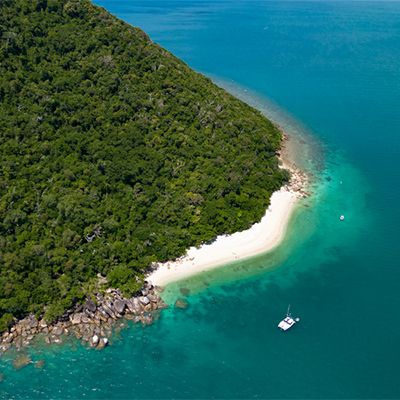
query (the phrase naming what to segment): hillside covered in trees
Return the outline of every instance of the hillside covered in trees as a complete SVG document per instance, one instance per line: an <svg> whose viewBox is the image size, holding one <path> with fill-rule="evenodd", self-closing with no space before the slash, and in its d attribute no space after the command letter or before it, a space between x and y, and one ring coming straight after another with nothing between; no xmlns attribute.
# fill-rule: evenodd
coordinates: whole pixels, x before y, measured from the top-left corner
<svg viewBox="0 0 400 400"><path fill-rule="evenodd" d="M281 133L257 111L233 97L150 40L144 32L121 21L85 0L0 0L0 330L4 330L13 318L20 318L31 312L41 314L45 308L47 320L54 319L74 303L82 300L93 285L98 273L107 277L110 285L132 294L140 288L145 271L152 262L173 259L183 254L188 247L212 240L219 234L243 230L261 218L269 202L270 195L288 179L288 173L279 168L276 153L280 147Z"/></svg>

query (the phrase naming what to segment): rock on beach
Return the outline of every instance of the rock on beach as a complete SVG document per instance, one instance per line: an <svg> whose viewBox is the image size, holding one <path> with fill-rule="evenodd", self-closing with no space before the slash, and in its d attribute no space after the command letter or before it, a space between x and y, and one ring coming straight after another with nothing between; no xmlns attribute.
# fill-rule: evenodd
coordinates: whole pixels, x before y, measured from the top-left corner
<svg viewBox="0 0 400 400"><path fill-rule="evenodd" d="M98 346L97 345L99 342L99 337L96 335L94 335L91 340L91 344L94 346Z"/></svg>
<svg viewBox="0 0 400 400"><path fill-rule="evenodd" d="M75 337L91 347L102 349L108 345L108 337L119 325L115 322L123 317L144 325L153 323L153 314L156 310L160 310L168 306L162 300L153 286L146 284L140 295L128 299L124 298L120 290L110 288L104 293L96 293L94 298L88 299L83 303L65 312L55 323L47 323L44 319L37 320L33 314L19 321L7 331L0 335L0 354L12 347L19 349L29 344L37 334L41 334L47 344L62 343L64 335L70 335ZM22 355L13 360L15 368L21 368L31 362L29 357ZM40 362L34 365L40 367Z"/></svg>
<svg viewBox="0 0 400 400"><path fill-rule="evenodd" d="M124 301L118 299L116 300L115 300L113 305L114 305L115 310L120 314L122 314L124 312L125 308L126 305Z"/></svg>

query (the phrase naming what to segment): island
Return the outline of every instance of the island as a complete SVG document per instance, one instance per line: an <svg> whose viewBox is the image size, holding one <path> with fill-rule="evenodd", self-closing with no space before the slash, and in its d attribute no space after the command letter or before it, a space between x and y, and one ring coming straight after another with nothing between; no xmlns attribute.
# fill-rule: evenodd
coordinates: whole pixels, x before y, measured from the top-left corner
<svg viewBox="0 0 400 400"><path fill-rule="evenodd" d="M171 280L165 276L165 263L185 257L188 249L196 249L221 237L248 230L262 219L272 200L272 210L277 210L274 221L262 220L262 228L271 223L274 238L245 252L245 256L268 249L279 242L294 203L289 170L282 167L279 158L283 137L281 130L258 111L233 96L152 41L143 31L124 22L87 0L2 0L0 7L0 149L2 157L0 168L0 331L3 343L26 344L31 336L39 332L52 333L57 336L73 325L85 324L92 327L85 330L86 337L97 345L102 325L130 311L138 321L147 322L150 311L164 307L152 284L145 281L150 272L155 284L164 284ZM159 265L163 278L155 279L154 265ZM220 264L230 260L222 258L209 265Z"/></svg>

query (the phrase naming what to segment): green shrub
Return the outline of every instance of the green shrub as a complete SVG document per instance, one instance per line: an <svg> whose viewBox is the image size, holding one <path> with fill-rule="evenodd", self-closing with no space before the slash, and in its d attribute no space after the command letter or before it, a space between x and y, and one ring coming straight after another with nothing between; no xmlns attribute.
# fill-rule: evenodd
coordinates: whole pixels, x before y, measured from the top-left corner
<svg viewBox="0 0 400 400"><path fill-rule="evenodd" d="M9 329L13 323L13 319L14 321L12 314L8 313L4 313L0 318L0 332Z"/></svg>

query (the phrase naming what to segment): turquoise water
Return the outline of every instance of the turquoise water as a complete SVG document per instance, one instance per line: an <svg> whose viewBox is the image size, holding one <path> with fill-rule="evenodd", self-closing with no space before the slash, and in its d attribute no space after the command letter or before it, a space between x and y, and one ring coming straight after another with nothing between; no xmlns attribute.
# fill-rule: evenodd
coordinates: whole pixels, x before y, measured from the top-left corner
<svg viewBox="0 0 400 400"><path fill-rule="evenodd" d="M168 288L164 296L172 302L182 286L192 289L187 310L167 309L153 326L144 328L132 326L114 337L112 346L103 351L89 351L77 344L29 349L33 360L45 359L44 368L27 367L16 372L8 359L0 360L0 372L5 376L0 385L0 398L360 398L400 398L399 359L400 320L398 316L400 277L398 237L400 192L398 159L400 146L400 2L302 2L153 0L97 0L99 4L125 20L146 30L154 40L184 59L189 65L221 82L234 92L250 99L272 116L300 141L299 156L315 176L311 197L300 204L293 217L284 243L272 253L215 271ZM275 327L289 304L302 321L285 335ZM337 219L340 214L347 216L343 224Z"/></svg>

